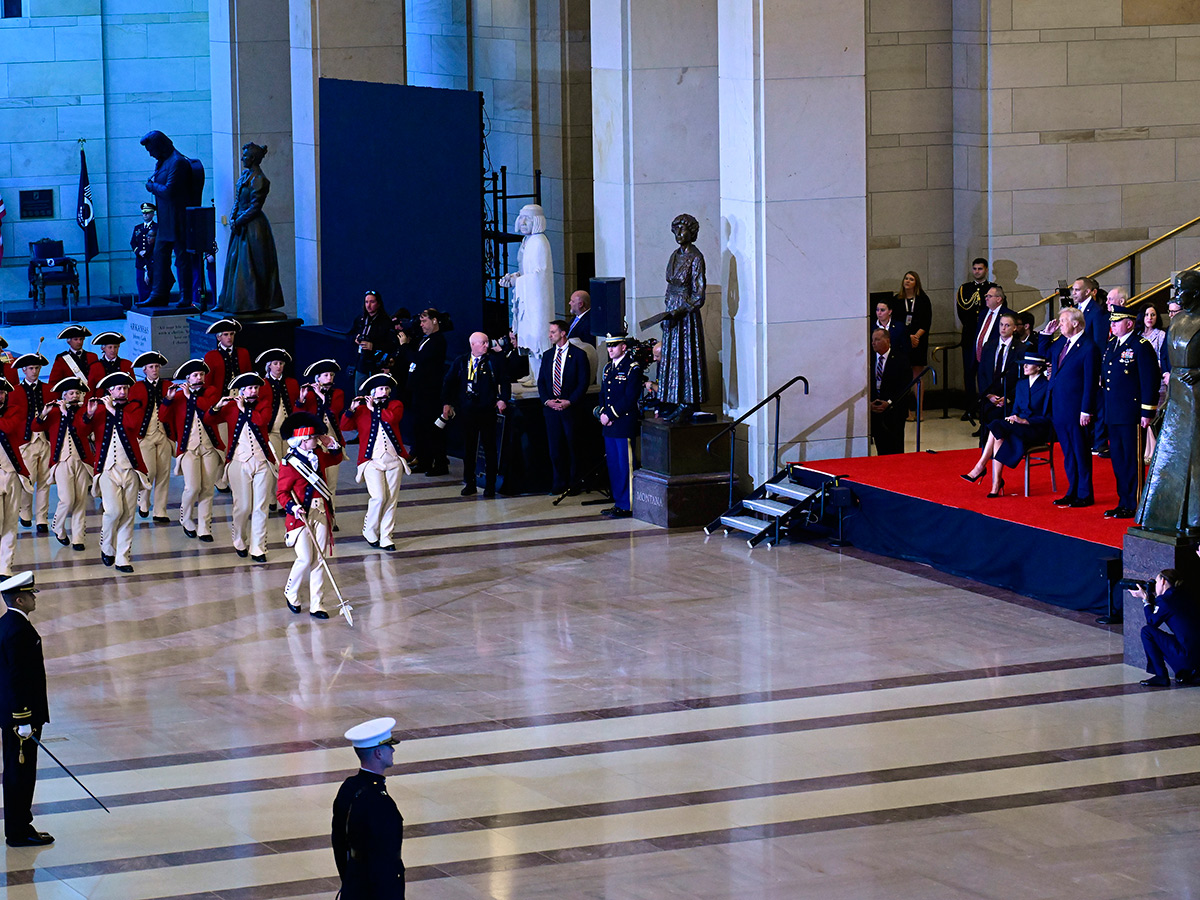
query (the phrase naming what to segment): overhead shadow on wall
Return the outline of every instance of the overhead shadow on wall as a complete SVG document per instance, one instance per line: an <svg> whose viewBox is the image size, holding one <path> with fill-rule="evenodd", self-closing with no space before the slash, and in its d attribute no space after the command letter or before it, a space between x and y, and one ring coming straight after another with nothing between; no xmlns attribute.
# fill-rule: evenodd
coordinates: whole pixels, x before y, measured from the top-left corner
<svg viewBox="0 0 1200 900"><path fill-rule="evenodd" d="M728 261L725 283L728 311L729 333L725 337L724 344L728 349L728 361L724 373L724 385L726 408L735 409L739 406L738 355L738 348L734 322L740 308L740 295L737 258L727 249L731 244L732 224L727 218L722 218L723 241L722 257Z"/></svg>
<svg viewBox="0 0 1200 900"><path fill-rule="evenodd" d="M850 396L819 419L811 423L807 427L788 439L781 438L780 451L780 459L788 459L784 448L789 451L801 443L816 439L815 437L824 427L841 419L844 424L837 429L844 435L844 448L841 456L848 456L852 454L854 438L854 409L858 403L866 404L867 396L866 388L863 389ZM821 442L829 441L830 437L820 437Z"/></svg>
<svg viewBox="0 0 1200 900"><path fill-rule="evenodd" d="M1014 309L1021 310L1035 303L1052 290L1050 288L1044 291L1035 286L1020 284L1019 279L1019 267L1015 261L1008 259L997 259L993 261L991 278L1005 290L1008 306ZM1044 314L1040 311L1035 311L1035 315Z"/></svg>

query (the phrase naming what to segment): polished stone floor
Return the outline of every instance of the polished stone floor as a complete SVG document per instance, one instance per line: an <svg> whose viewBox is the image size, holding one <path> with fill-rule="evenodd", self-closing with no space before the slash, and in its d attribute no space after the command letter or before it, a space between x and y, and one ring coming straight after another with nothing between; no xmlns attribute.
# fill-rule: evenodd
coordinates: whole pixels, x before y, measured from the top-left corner
<svg viewBox="0 0 1200 900"><path fill-rule="evenodd" d="M328 833L331 798L356 762L339 735L361 719L392 714L403 731L389 788L405 816L409 896L421 900L548 898L923 898L1177 898L1195 896L1200 879L1200 689L1143 690L1120 658L1120 636L1079 617L926 569L815 543L749 551L741 541L602 519L576 497L555 508L547 497L461 498L453 479L409 478L401 494L396 553L371 550L358 535L366 499L343 465L337 576L356 623L290 615L281 595L290 559L274 517L266 565L237 558L222 526L213 545L187 540L178 525L136 524L134 576L118 576L99 562L95 513L83 554L24 532L17 559L35 568L43 589L35 619L43 637L52 696L47 743L113 810L108 816L42 757L35 822L59 838L49 849L7 849L5 898L331 898L337 887ZM220 496L217 519L228 517L228 497Z"/></svg>

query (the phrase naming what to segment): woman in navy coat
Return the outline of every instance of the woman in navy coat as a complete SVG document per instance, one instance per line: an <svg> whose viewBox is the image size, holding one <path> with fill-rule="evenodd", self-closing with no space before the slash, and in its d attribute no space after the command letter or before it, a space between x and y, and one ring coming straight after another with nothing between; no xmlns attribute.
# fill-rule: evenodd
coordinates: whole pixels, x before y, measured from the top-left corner
<svg viewBox="0 0 1200 900"><path fill-rule="evenodd" d="M1045 358L1027 352L1022 360L1023 378L1017 383L1012 415L988 423L989 434L979 460L969 473L961 477L974 483L985 475L990 462L992 471L992 485L988 498L1003 496L1003 467L1014 468L1022 461L1027 447L1043 444L1054 435L1049 416L1049 395L1048 380L1044 375L1046 364Z"/></svg>

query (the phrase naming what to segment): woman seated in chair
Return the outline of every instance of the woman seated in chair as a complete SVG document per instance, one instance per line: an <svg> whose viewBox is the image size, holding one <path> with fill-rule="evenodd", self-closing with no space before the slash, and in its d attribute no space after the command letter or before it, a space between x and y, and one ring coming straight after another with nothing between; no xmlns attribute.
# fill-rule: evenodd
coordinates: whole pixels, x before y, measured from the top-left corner
<svg viewBox="0 0 1200 900"><path fill-rule="evenodd" d="M1022 359L1023 378L1017 383L1012 415L992 421L987 426L989 433L978 462L963 478L974 483L982 478L991 462L992 483L988 498L1003 496L1003 467L1015 468L1024 457L1027 448L1047 443L1054 435L1048 412L1049 396L1048 380L1045 376L1046 359L1027 352Z"/></svg>

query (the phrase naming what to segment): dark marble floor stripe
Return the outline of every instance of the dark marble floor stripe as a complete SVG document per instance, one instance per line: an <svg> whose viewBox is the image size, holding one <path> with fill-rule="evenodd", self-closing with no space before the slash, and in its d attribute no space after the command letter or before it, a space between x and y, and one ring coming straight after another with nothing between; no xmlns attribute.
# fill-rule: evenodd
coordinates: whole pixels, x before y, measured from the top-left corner
<svg viewBox="0 0 1200 900"><path fill-rule="evenodd" d="M868 785L910 781L1200 746L1200 733L1151 738L912 766L672 794L409 825L405 830L406 839L574 820ZM1146 779L978 799L734 829L767 837L924 818L1116 795L1200 784L1200 772L1160 779ZM4 885L26 884L38 880L82 878L195 864L317 850L328 846L328 836L324 834L267 842L258 842L155 855L10 871ZM650 842L657 850L729 842L710 839L726 831L658 838ZM575 848L565 851L544 851L554 861L572 861L575 854L597 848ZM436 867L445 874L465 874L445 867ZM419 869L410 871L410 880L420 880ZM1147 784L1169 783L1160 788L1147 788Z"/></svg>
<svg viewBox="0 0 1200 900"><path fill-rule="evenodd" d="M746 705L766 702L828 696L1010 676L1106 666L1122 663L1122 654L1110 654L905 676L745 693L679 699L641 705L612 707L397 730L395 734L402 741L416 740L621 718L628 718L672 712ZM345 742L339 737L322 740L282 742L80 764L71 767L78 774L94 774L134 770L341 748ZM40 779L68 777L56 770L39 774Z"/></svg>
<svg viewBox="0 0 1200 900"><path fill-rule="evenodd" d="M710 742L968 713L988 710L1009 709L1124 695L1144 691L1139 685L1117 685L912 707L657 735L455 757L438 758L398 764L388 773L394 776L456 770ZM109 795L102 798L108 807L118 807L274 790L340 782L347 774L340 770L176 787ZM35 803L34 812L41 815L89 809L94 801L83 799ZM76 774L81 774L84 767L76 767Z"/></svg>

